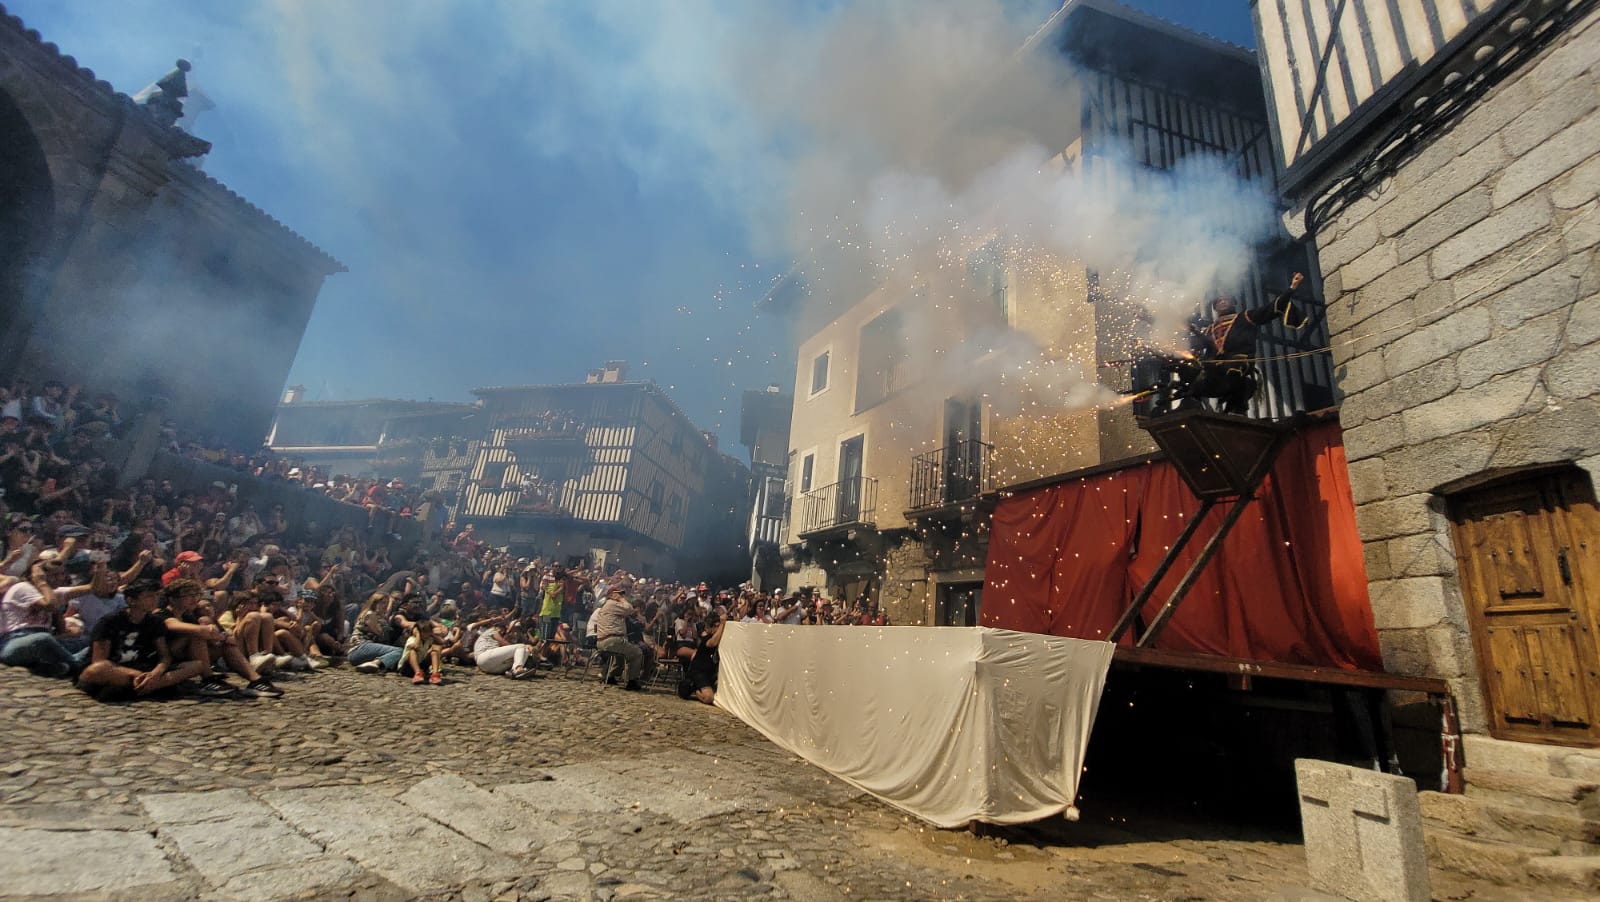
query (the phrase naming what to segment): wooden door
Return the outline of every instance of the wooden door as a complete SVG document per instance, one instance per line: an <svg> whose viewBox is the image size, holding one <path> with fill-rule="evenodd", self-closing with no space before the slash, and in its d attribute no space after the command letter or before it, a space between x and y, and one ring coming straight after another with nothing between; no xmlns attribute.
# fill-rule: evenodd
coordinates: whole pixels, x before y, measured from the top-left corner
<svg viewBox="0 0 1600 902"><path fill-rule="evenodd" d="M1501 739L1581 746L1600 746L1600 672L1596 636L1600 577L1593 560L1599 520L1587 478L1576 472L1539 475L1464 493L1450 500L1462 587L1487 704L1491 735Z"/></svg>

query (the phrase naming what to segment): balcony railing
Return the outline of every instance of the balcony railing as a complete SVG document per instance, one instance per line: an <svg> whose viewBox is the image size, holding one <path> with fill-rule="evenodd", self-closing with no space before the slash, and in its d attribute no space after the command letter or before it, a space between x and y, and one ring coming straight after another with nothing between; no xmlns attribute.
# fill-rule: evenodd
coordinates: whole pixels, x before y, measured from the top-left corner
<svg viewBox="0 0 1600 902"><path fill-rule="evenodd" d="M869 477L856 477L818 488L804 494L800 499L802 505L801 534L817 532L835 527L874 522L877 499L877 481Z"/></svg>
<svg viewBox="0 0 1600 902"><path fill-rule="evenodd" d="M910 509L915 510L930 509L972 500L992 489L991 445L980 441L963 441L913 457L910 487Z"/></svg>
<svg viewBox="0 0 1600 902"><path fill-rule="evenodd" d="M783 537L782 531L783 521L782 516L769 516L757 514L753 517L751 532L749 537L751 549L763 544L781 545Z"/></svg>
<svg viewBox="0 0 1600 902"><path fill-rule="evenodd" d="M501 430L501 438L504 446L519 458L571 454L583 451L586 447L585 428L581 425L573 424L557 428L513 428Z"/></svg>
<svg viewBox="0 0 1600 902"><path fill-rule="evenodd" d="M563 517L570 516L570 511L560 503L560 488L553 486L537 486L519 489L517 495L513 497L506 507L506 514L511 514L552 517Z"/></svg>

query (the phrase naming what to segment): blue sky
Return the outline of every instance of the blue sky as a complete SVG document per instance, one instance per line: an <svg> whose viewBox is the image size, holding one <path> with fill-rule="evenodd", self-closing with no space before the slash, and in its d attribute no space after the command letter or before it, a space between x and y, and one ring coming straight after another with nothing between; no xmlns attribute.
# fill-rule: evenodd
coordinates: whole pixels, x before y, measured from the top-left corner
<svg viewBox="0 0 1600 902"><path fill-rule="evenodd" d="M796 168L826 166L826 160L792 154L790 125L771 110L753 111L763 98L798 97L785 63L808 44L827 49L815 26L849 1L736 5L709 0L604 2L359 0L7 0L9 10L118 89L131 94L166 72L180 55L194 61L191 82L218 105L193 125L213 145L207 171L347 264L351 271L327 281L291 375L315 399L374 397L465 399L474 386L573 381L608 358L629 360L632 376L654 378L701 424L736 442L739 391L793 378L784 324L756 314L752 306L791 256ZM1129 5L1247 47L1253 43L1246 0L1136 0ZM1036 18L1037 2L1005 0ZM898 6L925 11L931 0L910 0Z"/></svg>

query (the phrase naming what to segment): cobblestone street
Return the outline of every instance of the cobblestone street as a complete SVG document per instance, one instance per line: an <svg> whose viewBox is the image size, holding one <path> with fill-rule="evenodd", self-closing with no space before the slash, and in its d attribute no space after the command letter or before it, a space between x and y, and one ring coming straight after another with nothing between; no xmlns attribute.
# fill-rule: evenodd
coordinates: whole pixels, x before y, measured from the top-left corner
<svg viewBox="0 0 1600 902"><path fill-rule="evenodd" d="M521 683L460 670L442 687L416 687L396 677L363 676L342 668L284 682L284 699L243 702L180 700L98 705L69 686L6 667L0 674L0 697L7 737L0 787L0 886L9 898L321 898L600 899L624 898L1211 899L1307 898L1302 851L1292 837L1239 836L1221 828L1166 823L1111 827L1104 812L1086 812L1084 822L999 831L994 837L928 829L785 753L722 711L680 701L662 690L639 696L560 675Z"/></svg>

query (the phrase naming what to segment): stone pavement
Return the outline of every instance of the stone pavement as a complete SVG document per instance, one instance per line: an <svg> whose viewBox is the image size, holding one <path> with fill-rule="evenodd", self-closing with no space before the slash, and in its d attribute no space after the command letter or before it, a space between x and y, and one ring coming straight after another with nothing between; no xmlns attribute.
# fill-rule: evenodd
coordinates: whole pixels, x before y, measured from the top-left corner
<svg viewBox="0 0 1600 902"><path fill-rule="evenodd" d="M521 683L459 670L444 686L416 686L393 676L365 676L343 668L283 681L285 699L241 702L182 699L113 706L95 703L65 684L0 667L0 893L4 898L153 899L433 898L474 900L708 898L877 899L1215 899L1308 898L1302 849L1290 837L1247 835L1211 824L1135 823L1091 810L1081 824L1057 822L983 836L927 828L776 748L730 715L659 692L635 694L558 676Z"/></svg>

